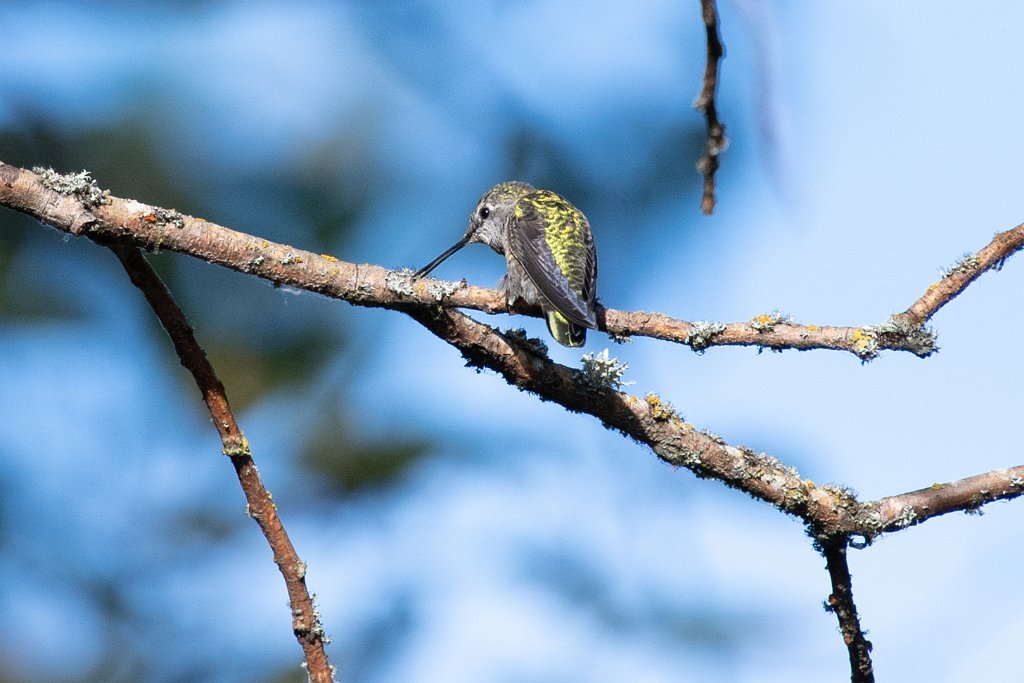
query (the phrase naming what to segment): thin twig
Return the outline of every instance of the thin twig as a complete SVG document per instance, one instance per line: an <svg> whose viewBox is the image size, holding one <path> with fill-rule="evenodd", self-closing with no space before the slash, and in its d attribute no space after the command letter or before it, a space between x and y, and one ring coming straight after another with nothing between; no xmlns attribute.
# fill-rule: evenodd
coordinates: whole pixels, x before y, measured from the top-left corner
<svg viewBox="0 0 1024 683"><path fill-rule="evenodd" d="M874 683L874 675L870 653L872 645L861 628L852 590L852 582L847 559L847 541L845 537L838 537L821 542L821 548L824 555L832 586L832 591L826 603L826 609L835 614L838 620L840 632L848 649L851 671L851 683Z"/></svg>
<svg viewBox="0 0 1024 683"><path fill-rule="evenodd" d="M1013 229L996 234L991 242L973 254L968 253L961 256L954 265L946 270L941 280L928 287L924 295L902 314L910 324L922 324L926 322L982 274L989 270L999 270L1008 258L1024 247L1024 225L1019 225Z"/></svg>
<svg viewBox="0 0 1024 683"><path fill-rule="evenodd" d="M719 120L716 103L716 92L718 83L720 63L724 53L718 27L718 14L715 0L701 0L702 17L705 25L706 33L707 57L701 92L694 104L694 108L704 113L706 121L706 142L704 152L697 163L697 168L704 178L701 205L702 212L706 215L712 214L715 206L715 174L719 167L719 156L726 149L725 124Z"/></svg>
<svg viewBox="0 0 1024 683"><path fill-rule="evenodd" d="M274 560L284 577L291 607L293 631L303 649L310 680L317 683L333 682L332 669L324 649L325 633L305 583L305 568L289 538L270 495L264 486L252 458L249 445L230 408L225 389L196 339L192 327L164 284L137 248L120 244L110 244L136 287L140 289L170 337L181 364L190 372L198 386L222 441L224 454L229 456L246 498L248 512L259 525L273 551Z"/></svg>
<svg viewBox="0 0 1024 683"><path fill-rule="evenodd" d="M877 503L881 531L892 531L918 524L929 519L953 512L978 512L983 505L999 500L1009 500L1024 495L1024 465L988 472L945 484L934 484L926 488L880 499Z"/></svg>

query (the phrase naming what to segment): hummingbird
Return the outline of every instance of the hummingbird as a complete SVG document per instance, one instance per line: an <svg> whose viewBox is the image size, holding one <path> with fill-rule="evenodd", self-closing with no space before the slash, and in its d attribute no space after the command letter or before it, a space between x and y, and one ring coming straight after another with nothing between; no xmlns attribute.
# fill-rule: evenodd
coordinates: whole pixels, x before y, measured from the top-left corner
<svg viewBox="0 0 1024 683"><path fill-rule="evenodd" d="M570 347L579 347L585 343L587 328L596 329L595 303L597 268L596 252L590 226L583 213L560 195L547 190L539 190L526 183L510 181L498 184L485 193L470 216L467 231L461 239L417 272L413 277L424 277L446 259L468 244L483 243L506 257L507 273L499 286L510 306L518 299L542 308L551 336L561 344Z"/></svg>

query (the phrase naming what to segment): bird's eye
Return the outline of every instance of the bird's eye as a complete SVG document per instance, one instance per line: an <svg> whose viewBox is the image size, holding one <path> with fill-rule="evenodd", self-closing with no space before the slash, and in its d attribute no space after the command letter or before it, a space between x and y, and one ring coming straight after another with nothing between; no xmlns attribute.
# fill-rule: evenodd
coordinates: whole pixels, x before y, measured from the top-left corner
<svg viewBox="0 0 1024 683"><path fill-rule="evenodd" d="M490 215L491 211L489 207L483 205L478 211L478 216L482 219L487 219Z"/></svg>

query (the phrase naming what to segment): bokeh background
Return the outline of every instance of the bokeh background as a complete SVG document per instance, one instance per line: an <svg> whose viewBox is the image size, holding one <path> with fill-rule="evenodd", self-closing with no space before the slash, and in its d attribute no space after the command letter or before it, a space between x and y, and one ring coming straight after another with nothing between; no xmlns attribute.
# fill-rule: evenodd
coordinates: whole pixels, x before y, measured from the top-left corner
<svg viewBox="0 0 1024 683"><path fill-rule="evenodd" d="M699 89L705 50L698 1L607 2L197 2L5 3L0 8L0 160L91 173L112 193L179 210L298 247L394 268L420 266L461 235L476 198L495 182L516 177L564 193L589 215L600 251L599 297L609 307L658 311L691 320L737 321L777 308L808 324L870 324L906 307L957 257L1024 219L1022 7L1004 2L981 11L964 2L720 2L725 58L718 101L731 143L718 176L719 206L710 219L698 211L703 120L690 106ZM651 453L586 418L517 392L492 373L467 370L456 353L399 313L359 308L282 288L174 254L151 257L193 321L223 379L317 595L340 680L366 682L841 681L850 674L834 618L822 609L828 578L799 523L736 492L662 465ZM2 209L0 225L0 675L2 681L303 681L282 583L192 385L150 313L109 252ZM715 348L703 355L643 338L619 346L592 332L585 352L610 351L628 364L632 393L659 392L697 426L779 457L816 482L846 483L868 500L1021 462L1023 263L1017 257L973 285L935 318L942 352L926 360L890 353L865 366L848 354ZM1018 680L1024 621L1019 590L1021 503L999 503L976 515L949 515L850 553L856 594L881 681ZM475 246L445 263L435 275L491 286L504 272L501 258ZM541 320L473 315L546 338ZM550 345L555 360L576 366L581 352Z"/></svg>

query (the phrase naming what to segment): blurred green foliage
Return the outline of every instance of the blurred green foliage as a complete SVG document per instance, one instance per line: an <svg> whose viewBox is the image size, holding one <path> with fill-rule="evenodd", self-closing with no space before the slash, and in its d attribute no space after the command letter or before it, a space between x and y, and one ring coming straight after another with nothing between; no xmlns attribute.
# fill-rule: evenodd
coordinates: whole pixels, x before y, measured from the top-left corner
<svg viewBox="0 0 1024 683"><path fill-rule="evenodd" d="M324 407L315 427L304 445L301 456L302 464L317 475L316 480L321 488L332 495L341 496L396 484L409 469L430 452L429 442L402 434L376 438L358 435L342 412L336 408Z"/></svg>

